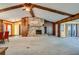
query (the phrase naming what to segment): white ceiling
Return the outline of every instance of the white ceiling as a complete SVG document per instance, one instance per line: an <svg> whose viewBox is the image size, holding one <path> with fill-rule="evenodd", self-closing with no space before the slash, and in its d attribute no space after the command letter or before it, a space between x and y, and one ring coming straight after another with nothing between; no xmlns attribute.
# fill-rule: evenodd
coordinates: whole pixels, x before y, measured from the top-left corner
<svg viewBox="0 0 79 59"><path fill-rule="evenodd" d="M68 17L69 16L65 16L60 14L54 13L47 11L35 8L32 10L34 10L35 16L43 18L49 21L55 22L64 18Z"/></svg>
<svg viewBox="0 0 79 59"><path fill-rule="evenodd" d="M36 3L39 5L43 6L54 9L65 12L72 14L75 14L79 12L79 4L77 3L73 3L75 4L71 3L70 4L68 3ZM16 9L5 12L0 13L0 19L8 19L14 21L21 19L21 18L26 16L31 17L31 14L29 12L21 10L23 9L21 8L17 8L19 9ZM51 12L40 9L35 8L33 9L35 16L43 18L49 21L51 21L55 22L64 18L69 17L67 16L63 16L65 15L58 14ZM17 5L19 4L17 3L0 3L0 9L12 6Z"/></svg>
<svg viewBox="0 0 79 59"><path fill-rule="evenodd" d="M4 19L14 21L20 20L22 18L28 16L26 17L31 17L31 14L30 13L25 11L20 8L16 9L4 12L0 13L0 19Z"/></svg>
<svg viewBox="0 0 79 59"><path fill-rule="evenodd" d="M54 9L58 10L72 14L75 14L79 12L79 3L49 3L43 4L39 3L41 4L37 4L43 6Z"/></svg>
<svg viewBox="0 0 79 59"><path fill-rule="evenodd" d="M0 3L0 9L1 9L12 6L17 5L19 4L17 3Z"/></svg>

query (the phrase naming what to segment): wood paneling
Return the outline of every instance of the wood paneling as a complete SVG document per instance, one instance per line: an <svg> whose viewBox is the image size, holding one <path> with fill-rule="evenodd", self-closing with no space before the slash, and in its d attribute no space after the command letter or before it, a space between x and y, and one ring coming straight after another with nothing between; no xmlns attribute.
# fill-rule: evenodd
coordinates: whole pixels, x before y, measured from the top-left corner
<svg viewBox="0 0 79 59"><path fill-rule="evenodd" d="M57 36L60 37L60 24L56 24L58 25L57 31L57 33L58 31Z"/></svg>
<svg viewBox="0 0 79 59"><path fill-rule="evenodd" d="M22 29L22 36L27 36L28 34L28 28L29 30L28 25L28 17L24 17L23 19L22 17L22 25L21 23Z"/></svg>
<svg viewBox="0 0 79 59"><path fill-rule="evenodd" d="M0 32L3 32L3 20L0 20Z"/></svg>
<svg viewBox="0 0 79 59"><path fill-rule="evenodd" d="M56 25L57 24L53 23L53 34L55 37L56 33Z"/></svg>

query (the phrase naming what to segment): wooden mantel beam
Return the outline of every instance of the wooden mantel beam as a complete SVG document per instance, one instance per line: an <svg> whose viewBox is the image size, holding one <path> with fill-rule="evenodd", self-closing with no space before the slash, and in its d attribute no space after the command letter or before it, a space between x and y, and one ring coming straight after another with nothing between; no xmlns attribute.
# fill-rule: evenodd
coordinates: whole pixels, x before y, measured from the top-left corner
<svg viewBox="0 0 79 59"><path fill-rule="evenodd" d="M72 16L66 18L58 21L55 23L62 23L75 20L78 19L79 19L79 13L77 14L76 14Z"/></svg>

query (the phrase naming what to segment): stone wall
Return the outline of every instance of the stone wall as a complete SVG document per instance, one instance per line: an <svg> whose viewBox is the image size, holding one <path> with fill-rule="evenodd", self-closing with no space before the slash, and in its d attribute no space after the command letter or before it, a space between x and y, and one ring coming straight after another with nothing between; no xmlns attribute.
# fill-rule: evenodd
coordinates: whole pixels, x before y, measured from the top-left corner
<svg viewBox="0 0 79 59"><path fill-rule="evenodd" d="M29 31L28 36L36 36L37 34L36 35L36 30L41 30L43 35L44 33L44 20L39 18L29 18Z"/></svg>

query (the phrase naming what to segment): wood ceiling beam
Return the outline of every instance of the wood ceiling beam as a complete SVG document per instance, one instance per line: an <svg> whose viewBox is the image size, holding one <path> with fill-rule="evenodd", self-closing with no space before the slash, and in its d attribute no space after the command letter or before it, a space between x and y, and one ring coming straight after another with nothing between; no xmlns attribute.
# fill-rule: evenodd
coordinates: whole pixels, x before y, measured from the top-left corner
<svg viewBox="0 0 79 59"><path fill-rule="evenodd" d="M30 14L33 16L31 17L35 17L35 15L33 11L33 9L31 9Z"/></svg>
<svg viewBox="0 0 79 59"><path fill-rule="evenodd" d="M56 22L57 23L61 23L71 21L79 18L79 14L74 15L60 11L53 9L41 6L40 5L32 4L33 6L34 7L45 10L56 13L69 16L71 17L66 18ZM23 7L24 4L21 4L17 5L9 7L2 9L0 9L0 12L3 12L15 9ZM34 17L35 17L33 10L30 11L30 12L33 18ZM28 4L27 2L26 5Z"/></svg>
<svg viewBox="0 0 79 59"><path fill-rule="evenodd" d="M33 3L34 7L45 10L52 12L63 15L71 16L73 15L62 11L60 11L53 9L42 6L34 4Z"/></svg>
<svg viewBox="0 0 79 59"><path fill-rule="evenodd" d="M32 5L37 8L45 10L56 13L64 15L71 16L72 14L67 13L53 9L45 7L39 5L33 4L30 3ZM19 8L23 7L24 4L19 4L21 5L17 5L9 7L2 9L0 9L0 12L4 12L10 10ZM28 3L24 3L27 5Z"/></svg>
<svg viewBox="0 0 79 59"><path fill-rule="evenodd" d="M77 14L76 14L72 16L66 18L58 21L55 23L62 23L75 20L78 19L79 19L79 13Z"/></svg>
<svg viewBox="0 0 79 59"><path fill-rule="evenodd" d="M0 9L0 12L5 12L6 11L15 9L23 7L23 4L19 4L21 5L17 5L9 7L2 9Z"/></svg>
<svg viewBox="0 0 79 59"><path fill-rule="evenodd" d="M22 4L21 4L9 7L2 9L0 9L0 12L3 12L15 9L20 8L25 6L23 5L30 5L30 3L24 3Z"/></svg>

